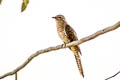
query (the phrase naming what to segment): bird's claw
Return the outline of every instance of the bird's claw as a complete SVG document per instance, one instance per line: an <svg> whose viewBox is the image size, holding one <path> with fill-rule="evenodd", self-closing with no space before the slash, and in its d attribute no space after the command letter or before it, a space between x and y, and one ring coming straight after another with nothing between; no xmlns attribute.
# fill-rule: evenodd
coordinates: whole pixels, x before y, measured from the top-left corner
<svg viewBox="0 0 120 80"><path fill-rule="evenodd" d="M61 47L66 48L66 44L65 43L61 45L63 46Z"/></svg>

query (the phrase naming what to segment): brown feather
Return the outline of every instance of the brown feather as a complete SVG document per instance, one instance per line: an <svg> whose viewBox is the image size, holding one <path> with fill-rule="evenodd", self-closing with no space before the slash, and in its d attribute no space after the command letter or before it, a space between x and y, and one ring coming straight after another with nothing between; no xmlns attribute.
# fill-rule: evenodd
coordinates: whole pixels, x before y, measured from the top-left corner
<svg viewBox="0 0 120 80"><path fill-rule="evenodd" d="M77 35L75 32L73 28L68 25L65 26L65 31L69 40L70 40L70 42L77 40L78 40ZM80 53L82 55L81 51L80 50L79 46L74 46L76 51ZM71 49L70 46L69 49Z"/></svg>
<svg viewBox="0 0 120 80"><path fill-rule="evenodd" d="M56 19L57 27L58 34L61 39L62 39L65 44L73 41L78 40L76 33L73 28L69 26L65 20L65 17L62 15L58 15L54 17L52 17ZM81 53L80 49L78 45L70 47L69 48L74 54L76 61L79 71L83 77L84 77L82 65L80 57L78 53L80 53L81 55Z"/></svg>

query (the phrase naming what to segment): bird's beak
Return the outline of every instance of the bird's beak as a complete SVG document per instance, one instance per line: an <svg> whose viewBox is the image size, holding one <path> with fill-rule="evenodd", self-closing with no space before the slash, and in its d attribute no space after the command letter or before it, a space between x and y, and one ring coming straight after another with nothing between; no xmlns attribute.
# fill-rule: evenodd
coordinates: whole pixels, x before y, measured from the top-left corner
<svg viewBox="0 0 120 80"><path fill-rule="evenodd" d="M55 19L57 18L55 17L51 17Z"/></svg>

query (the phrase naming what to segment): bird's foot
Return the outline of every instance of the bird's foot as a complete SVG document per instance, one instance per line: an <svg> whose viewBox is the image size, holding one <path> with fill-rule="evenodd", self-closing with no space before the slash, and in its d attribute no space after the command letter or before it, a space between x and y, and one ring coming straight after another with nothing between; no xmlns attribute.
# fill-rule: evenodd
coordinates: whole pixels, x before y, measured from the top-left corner
<svg viewBox="0 0 120 80"><path fill-rule="evenodd" d="M66 48L66 43L62 44L62 47L65 48Z"/></svg>

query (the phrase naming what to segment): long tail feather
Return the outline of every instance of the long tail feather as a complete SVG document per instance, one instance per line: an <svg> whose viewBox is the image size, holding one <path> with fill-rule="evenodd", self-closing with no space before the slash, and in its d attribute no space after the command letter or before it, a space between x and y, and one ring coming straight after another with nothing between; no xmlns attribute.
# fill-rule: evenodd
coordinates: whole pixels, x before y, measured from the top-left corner
<svg viewBox="0 0 120 80"><path fill-rule="evenodd" d="M80 74L84 77L84 74L82 65L79 53L80 51L75 47L70 47L70 48L74 54L76 61Z"/></svg>
<svg viewBox="0 0 120 80"><path fill-rule="evenodd" d="M84 77L84 75L82 65L80 57L78 53L74 53L74 54L78 68L82 76Z"/></svg>

